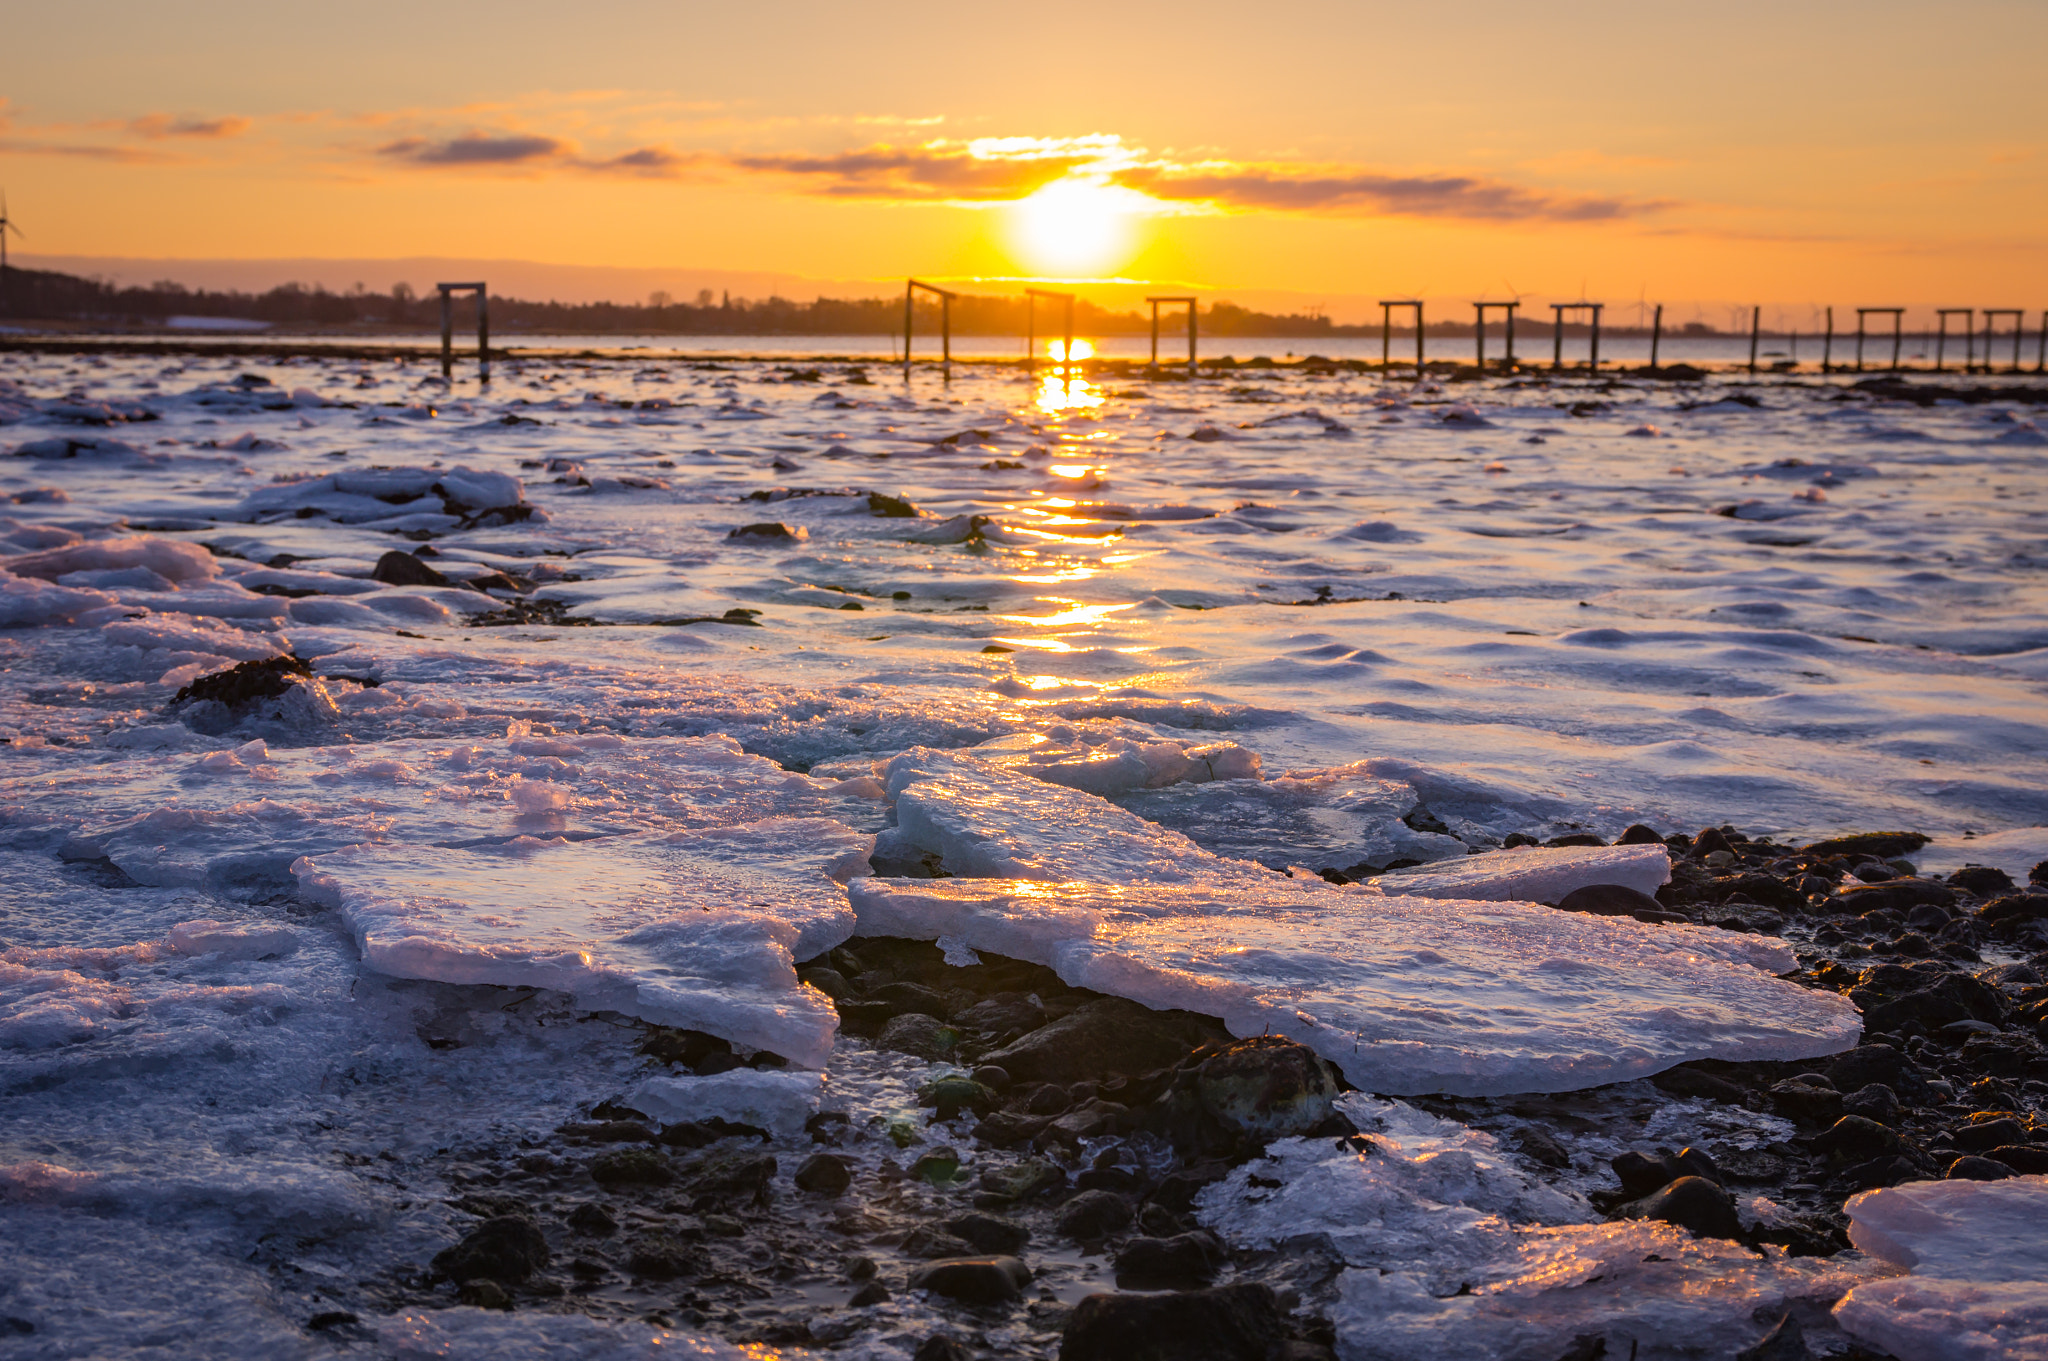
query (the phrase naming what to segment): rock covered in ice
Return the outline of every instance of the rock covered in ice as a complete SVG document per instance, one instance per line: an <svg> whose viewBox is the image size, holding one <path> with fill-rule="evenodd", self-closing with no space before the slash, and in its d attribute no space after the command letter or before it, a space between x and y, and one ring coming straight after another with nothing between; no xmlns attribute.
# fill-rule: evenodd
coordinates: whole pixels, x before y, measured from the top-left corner
<svg viewBox="0 0 2048 1361"><path fill-rule="evenodd" d="M894 803L898 834L915 847L938 855L945 870L963 877L1130 883L1178 883L1218 877L1271 877L1262 867L1212 856L1183 835L1157 826L1092 794L1019 774L983 758L919 747L887 761L881 773L887 795Z"/></svg>
<svg viewBox="0 0 2048 1361"><path fill-rule="evenodd" d="M829 819L774 819L740 826L573 841L521 837L499 844L461 848L380 843L356 845L294 863L292 869L307 896L340 909L370 966L388 974L447 982L546 987L571 995L585 1008L615 1010L657 1023L697 1029L813 1067L824 1065L836 1028L836 1014L823 994L797 982L793 962L819 954L851 936L855 921L838 880L865 870L870 838Z"/></svg>
<svg viewBox="0 0 2048 1361"><path fill-rule="evenodd" d="M715 1118L790 1135L800 1132L807 1118L817 1109L824 1085L822 1072L742 1068L704 1076L664 1076L651 1078L628 1091L626 1105L666 1124Z"/></svg>
<svg viewBox="0 0 2048 1361"><path fill-rule="evenodd" d="M1650 896L1671 878L1667 849L1656 844L1600 847L1516 848L1384 875L1370 882L1370 888L1393 896L1555 903L1577 888L1597 884L1618 884Z"/></svg>
<svg viewBox="0 0 2048 1361"><path fill-rule="evenodd" d="M352 470L258 488L220 518L259 523L284 517L320 516L344 524L373 526L399 517L425 515L443 517L448 525L465 518L489 518L492 511L509 520L545 515L525 502L520 482L509 474L461 467L451 470L415 466Z"/></svg>
<svg viewBox="0 0 2048 1361"><path fill-rule="evenodd" d="M966 946L1048 964L1071 984L1120 995L1158 1009L1181 1008L1219 1017L1240 1037L1274 1032L1303 1043L1339 1066L1357 1087L1381 1093L1481 1096L1572 1090L1649 1075L1690 1059L1807 1059L1853 1047L1862 1027L1853 1003L1774 978L1756 965L1793 967L1784 946L1709 928L1560 913L1537 904L1395 897L1268 875L1201 885L859 880L848 887L862 934L956 939Z"/></svg>
<svg viewBox="0 0 2048 1361"><path fill-rule="evenodd" d="M1858 1286L1836 1306L1835 1319L1846 1332L1893 1355L1941 1361L1967 1361L2048 1356L2048 1190L2048 1177L2035 1175L1990 1182L1951 1180L1912 1183L1861 1193L1846 1202L1852 1243L1861 1251L1912 1274Z"/></svg>

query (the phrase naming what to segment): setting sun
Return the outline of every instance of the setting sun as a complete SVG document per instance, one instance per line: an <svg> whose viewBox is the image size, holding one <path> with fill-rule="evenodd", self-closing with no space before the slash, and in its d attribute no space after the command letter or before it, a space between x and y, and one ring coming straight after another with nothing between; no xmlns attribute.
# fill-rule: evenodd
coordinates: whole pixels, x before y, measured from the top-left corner
<svg viewBox="0 0 2048 1361"><path fill-rule="evenodd" d="M1113 270L1127 260L1137 244L1128 193L1090 180L1069 177L1044 186L1014 205L1011 232L1013 247L1021 262L1031 269L1059 277L1097 276Z"/></svg>

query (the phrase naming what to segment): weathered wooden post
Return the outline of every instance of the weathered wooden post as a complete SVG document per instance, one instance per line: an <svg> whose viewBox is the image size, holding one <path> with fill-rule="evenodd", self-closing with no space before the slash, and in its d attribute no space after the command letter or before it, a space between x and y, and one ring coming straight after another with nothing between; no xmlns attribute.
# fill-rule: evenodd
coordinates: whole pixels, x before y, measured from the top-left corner
<svg viewBox="0 0 2048 1361"><path fill-rule="evenodd" d="M441 363L444 379L452 379L453 356L452 347L452 301L450 285L439 285L441 333Z"/></svg>
<svg viewBox="0 0 2048 1361"><path fill-rule="evenodd" d="M1414 315L1416 331L1416 366L1417 382L1423 377L1425 363L1424 310L1422 301L1415 299L1384 300L1379 301L1383 312L1383 375L1390 366L1391 314L1396 307L1412 309Z"/></svg>
<svg viewBox="0 0 2048 1361"><path fill-rule="evenodd" d="M1188 295L1150 297L1146 299L1151 308L1152 318L1152 368L1156 370L1158 361L1159 317L1159 308L1161 304L1185 305L1187 309L1188 375L1191 381L1195 378L1197 371L1197 297Z"/></svg>
<svg viewBox="0 0 2048 1361"><path fill-rule="evenodd" d="M476 295L478 322L478 348L481 380L487 382L489 377L487 286L483 281L473 282L447 282L437 283L441 306L441 354L444 379L452 379L453 358L452 339L453 320L452 303L453 295L458 292L468 292Z"/></svg>
<svg viewBox="0 0 2048 1361"><path fill-rule="evenodd" d="M480 368L479 381L488 384L490 371L488 304L487 288L480 282L476 291L477 308L479 364Z"/></svg>
<svg viewBox="0 0 2048 1361"><path fill-rule="evenodd" d="M2013 350L2012 361L2009 372L2017 374L2021 371L2020 359L2024 314L2021 309L2013 308L1982 309L1985 321L1984 332L1984 352L1983 371L1987 374L1994 372L1993 352L1995 333L1994 319L1998 317L2008 317L2012 319Z"/></svg>
<svg viewBox="0 0 2048 1361"><path fill-rule="evenodd" d="M1936 353L1933 370L1938 373L1945 371L1945 346L1949 316L1954 315L1964 316L1965 333L1969 338L1965 372L1970 372L1974 367L1974 309L1958 308L1936 308L1938 322Z"/></svg>
<svg viewBox="0 0 2048 1361"><path fill-rule="evenodd" d="M1893 345L1891 371L1898 371L1903 340L1903 314L1905 309L1901 307L1858 307L1855 371L1860 372L1864 371L1864 343L1866 335L1866 319L1869 314L1888 314L1893 322Z"/></svg>
<svg viewBox="0 0 2048 1361"><path fill-rule="evenodd" d="M1589 358L1591 371L1597 374L1600 362L1599 350L1602 316L1604 304L1590 304L1592 314Z"/></svg>
<svg viewBox="0 0 2048 1361"><path fill-rule="evenodd" d="M1748 365L1748 373L1752 375L1756 374L1760 334L1760 305L1752 307L1752 328L1750 342Z"/></svg>
<svg viewBox="0 0 2048 1361"><path fill-rule="evenodd" d="M2048 309L2044 309L2039 337L2039 347L2037 353L2037 373L2048 372Z"/></svg>
<svg viewBox="0 0 2048 1361"><path fill-rule="evenodd" d="M1587 311L1591 312L1590 335L1589 368L1597 374L1599 363L1599 341L1601 318L1605 303L1582 302L1550 304L1554 314L1553 371L1562 370L1562 344L1565 311Z"/></svg>
<svg viewBox="0 0 2048 1361"><path fill-rule="evenodd" d="M1473 312L1477 318L1473 326L1473 336L1479 340L1479 361L1476 365L1480 373L1487 372L1487 312L1498 311L1504 315L1501 335L1507 344L1507 358L1501 361L1501 369L1511 373L1516 366L1516 308L1523 303L1473 303Z"/></svg>
<svg viewBox="0 0 2048 1361"><path fill-rule="evenodd" d="M1821 369L1823 374L1831 373L1831 350L1834 331L1833 320L1833 310L1831 306L1825 308L1825 326L1823 355Z"/></svg>
<svg viewBox="0 0 2048 1361"><path fill-rule="evenodd" d="M911 375L912 353L911 349L914 326L914 296L918 289L936 295L941 300L942 322L942 374L946 381L950 382L950 303L957 293L912 278L906 281L904 309L904 351L903 356L904 378L907 383Z"/></svg>
<svg viewBox="0 0 2048 1361"><path fill-rule="evenodd" d="M1661 336L1661 323L1663 310L1663 304L1657 304L1653 312L1653 327L1650 352L1649 365L1650 369L1654 371L1658 368L1658 359Z"/></svg>

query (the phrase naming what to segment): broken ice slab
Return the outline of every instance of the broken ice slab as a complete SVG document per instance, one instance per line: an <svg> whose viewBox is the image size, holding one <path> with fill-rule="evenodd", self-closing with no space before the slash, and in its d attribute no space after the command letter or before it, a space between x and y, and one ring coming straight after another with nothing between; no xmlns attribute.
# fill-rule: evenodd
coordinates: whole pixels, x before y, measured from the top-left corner
<svg viewBox="0 0 2048 1361"><path fill-rule="evenodd" d="M1616 884L1650 895L1671 879L1669 854L1661 844L1598 847L1522 848L1487 853L1407 871L1397 871L1369 881L1367 888L1390 895L1496 901L1555 903L1577 888L1597 884Z"/></svg>
<svg viewBox="0 0 2048 1361"><path fill-rule="evenodd" d="M972 756L919 747L893 758L881 770L886 792L895 805L898 836L920 850L938 855L945 870L962 877L1133 883L1182 883L1221 877L1270 878L1272 873L1259 865L1212 856L1182 834L1157 826L1092 794L1039 780Z"/></svg>
<svg viewBox="0 0 2048 1361"><path fill-rule="evenodd" d="M1912 1183L1861 1193L1846 1202L1852 1243L1861 1251L1912 1274L1858 1286L1836 1306L1835 1319L1845 1331L1864 1342L1898 1356L1926 1357L1934 1361L1989 1361L1993 1358L2048 1356L2048 1235L2041 1226L2048 1217L2048 1177L2035 1175L1990 1182L1951 1180Z"/></svg>
<svg viewBox="0 0 2048 1361"><path fill-rule="evenodd" d="M1658 1361L1731 1356L1758 1343L1776 1320L1789 1311L1812 1317L1875 1273L1874 1265L1848 1254L1838 1258L1788 1258L1776 1247L1758 1252L1738 1243L1694 1236L1679 1227L1650 1220L1619 1223L1509 1229L1501 1224L1504 1252L1460 1283L1467 1289L1439 1297L1413 1272L1348 1267L1338 1278L1338 1300L1330 1312L1341 1361L1431 1361L1448 1356L1521 1361L1570 1355L1581 1337L1604 1341L1606 1349L1577 1353Z"/></svg>
<svg viewBox="0 0 2048 1361"><path fill-rule="evenodd" d="M741 1069L701 1076L662 1076L651 1078L627 1092L624 1104L665 1124L715 1118L759 1128L787 1136L801 1132L804 1123L817 1108L825 1085L821 1072Z"/></svg>
<svg viewBox="0 0 2048 1361"><path fill-rule="evenodd" d="M870 838L830 819L773 819L736 826L571 842L523 837L497 845L457 848L378 843L357 845L293 863L306 895L341 910L370 967L388 974L443 982L543 987L569 994L584 1008L614 1010L655 1023L697 1029L813 1067L824 1066L838 1022L829 998L796 980L794 965L844 941L855 925L839 880L865 870Z"/></svg>
<svg viewBox="0 0 2048 1361"><path fill-rule="evenodd" d="M1075 740L1060 740L1037 734L1021 734L992 740L973 749L976 757L1052 783L1107 797L1138 790L1229 780L1259 779L1262 763L1257 753L1232 742L1148 740L1142 735L1094 738L1092 745Z"/></svg>
<svg viewBox="0 0 2048 1361"><path fill-rule="evenodd" d="M861 934L957 938L967 946L1051 965L1068 983L1120 995L1155 1008L1182 1008L1219 1017L1241 1037L1273 1032L1300 1041L1338 1065L1357 1087L1378 1093L1483 1096L1575 1090L1645 1076L1694 1059L1779 1060L1817 1057L1853 1047L1861 1031L1859 1013L1845 997L1798 988L1763 971L1794 966L1784 945L1708 928L1563 913L1534 904L1395 897L1272 875L1196 885L857 880L848 886Z"/></svg>

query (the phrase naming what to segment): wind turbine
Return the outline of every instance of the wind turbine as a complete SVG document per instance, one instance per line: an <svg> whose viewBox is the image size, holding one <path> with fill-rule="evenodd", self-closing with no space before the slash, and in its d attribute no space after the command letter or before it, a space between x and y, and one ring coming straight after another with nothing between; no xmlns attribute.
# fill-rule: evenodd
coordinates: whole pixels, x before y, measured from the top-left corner
<svg viewBox="0 0 2048 1361"><path fill-rule="evenodd" d="M6 304L7 234L10 230L17 236L26 236L8 216L4 191L0 191L0 313L4 313Z"/></svg>

